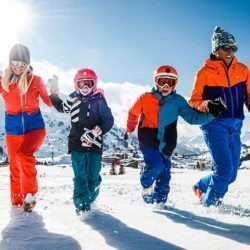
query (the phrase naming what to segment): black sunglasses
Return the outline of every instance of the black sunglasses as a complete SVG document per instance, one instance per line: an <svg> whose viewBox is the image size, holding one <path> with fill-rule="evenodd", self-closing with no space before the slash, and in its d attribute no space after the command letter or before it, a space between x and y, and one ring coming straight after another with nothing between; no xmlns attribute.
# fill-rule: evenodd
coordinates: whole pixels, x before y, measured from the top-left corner
<svg viewBox="0 0 250 250"><path fill-rule="evenodd" d="M237 52L237 47L233 46L222 46L221 48L222 50L227 52L228 51L232 51L233 53Z"/></svg>

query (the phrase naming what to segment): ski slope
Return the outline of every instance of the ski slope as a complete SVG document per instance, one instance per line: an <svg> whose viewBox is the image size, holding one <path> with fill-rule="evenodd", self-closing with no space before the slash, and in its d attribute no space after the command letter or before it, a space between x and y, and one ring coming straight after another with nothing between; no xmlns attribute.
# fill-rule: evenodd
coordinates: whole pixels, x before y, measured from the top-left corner
<svg viewBox="0 0 250 250"><path fill-rule="evenodd" d="M9 194L9 171L7 167L0 168L0 249L36 250L72 249L141 249L145 250L152 249L227 249L250 249L250 170L240 170L237 181L230 188L221 208L204 208L196 202L190 187L202 176L209 173L182 169L172 169L171 191L168 204L168 209L161 209L151 205L147 205L142 202L140 194L139 175L139 170L133 169L127 169L126 175L118 176L110 176L108 167L104 168L102 172L103 181L100 195L95 205L95 210L90 217L80 219L75 214L72 199L72 169L68 166L64 168L57 166L38 166L39 184L40 188L37 206L33 213L23 213L21 208L10 207Z"/></svg>

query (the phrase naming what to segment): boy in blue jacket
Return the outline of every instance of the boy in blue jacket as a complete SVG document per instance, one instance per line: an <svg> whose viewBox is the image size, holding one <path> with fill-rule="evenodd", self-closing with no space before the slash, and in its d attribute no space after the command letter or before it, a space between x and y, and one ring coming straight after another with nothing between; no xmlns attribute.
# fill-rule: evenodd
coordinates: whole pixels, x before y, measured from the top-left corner
<svg viewBox="0 0 250 250"><path fill-rule="evenodd" d="M88 211L91 209L91 203L98 197L101 180L102 180L100 175L102 155L103 135L109 131L112 128L114 121L110 108L108 106L101 89L97 89L98 78L95 72L91 69L83 68L76 73L74 80L75 90L64 103L58 96L58 88L57 79L55 78L48 81L51 93L50 98L53 105L59 112L70 113L71 117L71 128L69 136L68 147L71 154L72 164L74 172L74 191L73 198L77 213Z"/></svg>

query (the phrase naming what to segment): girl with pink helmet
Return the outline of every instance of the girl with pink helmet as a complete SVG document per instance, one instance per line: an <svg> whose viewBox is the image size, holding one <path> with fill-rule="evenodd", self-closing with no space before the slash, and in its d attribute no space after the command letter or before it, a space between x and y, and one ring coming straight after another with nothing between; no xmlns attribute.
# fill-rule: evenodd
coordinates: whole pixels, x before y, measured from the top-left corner
<svg viewBox="0 0 250 250"><path fill-rule="evenodd" d="M103 94L102 90L97 88L98 78L96 74L93 70L87 68L83 68L76 73L74 80L75 91L69 95L69 98L63 102L58 96L58 79L56 78L49 80L50 89L51 93L50 98L53 105L60 112L69 113L71 116L71 127L68 144L69 153L71 154L72 163L74 174L74 188L73 199L77 214L91 210L91 203L98 197L101 180L102 180L100 175L102 155L103 139L103 135L109 131L112 128L114 121L110 108L108 106Z"/></svg>

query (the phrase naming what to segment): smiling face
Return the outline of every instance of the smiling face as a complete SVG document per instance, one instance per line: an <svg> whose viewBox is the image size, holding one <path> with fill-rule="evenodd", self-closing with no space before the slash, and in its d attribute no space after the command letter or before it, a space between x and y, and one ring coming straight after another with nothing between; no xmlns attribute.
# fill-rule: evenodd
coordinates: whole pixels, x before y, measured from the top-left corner
<svg viewBox="0 0 250 250"><path fill-rule="evenodd" d="M233 48L227 47L223 47L214 52L214 54L218 60L222 60L227 66L232 62L234 55Z"/></svg>
<svg viewBox="0 0 250 250"><path fill-rule="evenodd" d="M27 64L23 63L22 64L20 63L11 63L10 66L12 71L14 75L19 76L26 70Z"/></svg>

